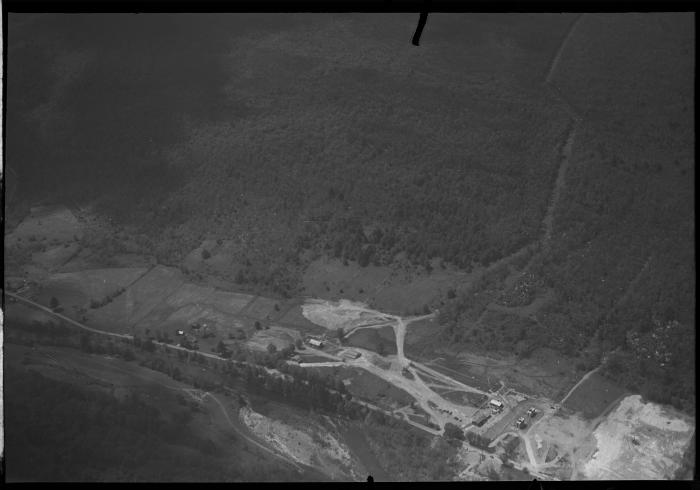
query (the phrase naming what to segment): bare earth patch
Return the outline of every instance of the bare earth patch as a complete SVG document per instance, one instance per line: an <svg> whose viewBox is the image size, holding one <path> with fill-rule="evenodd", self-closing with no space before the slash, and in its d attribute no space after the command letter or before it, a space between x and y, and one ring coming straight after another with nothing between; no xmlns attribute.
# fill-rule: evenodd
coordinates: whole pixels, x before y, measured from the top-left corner
<svg viewBox="0 0 700 490"><path fill-rule="evenodd" d="M689 417L653 403L644 403L639 395L632 395L624 399L617 408L594 432L597 450L583 468L583 472L588 479L670 479L680 465L683 454L695 430L694 421Z"/></svg>
<svg viewBox="0 0 700 490"><path fill-rule="evenodd" d="M239 412L241 421L255 434L279 452L288 456L300 464L320 468L334 479L360 479L361 475L357 471L359 464L348 448L333 435L329 428L325 427L318 430L310 426L303 430L265 416L246 407Z"/></svg>

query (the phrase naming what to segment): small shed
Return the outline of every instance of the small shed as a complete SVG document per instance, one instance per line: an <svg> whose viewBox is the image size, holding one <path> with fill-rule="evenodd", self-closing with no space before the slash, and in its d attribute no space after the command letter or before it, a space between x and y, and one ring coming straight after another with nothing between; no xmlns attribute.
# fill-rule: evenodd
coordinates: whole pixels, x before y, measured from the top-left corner
<svg viewBox="0 0 700 490"><path fill-rule="evenodd" d="M346 359L357 359L362 355L358 352L354 350L347 350L343 352L342 357Z"/></svg>

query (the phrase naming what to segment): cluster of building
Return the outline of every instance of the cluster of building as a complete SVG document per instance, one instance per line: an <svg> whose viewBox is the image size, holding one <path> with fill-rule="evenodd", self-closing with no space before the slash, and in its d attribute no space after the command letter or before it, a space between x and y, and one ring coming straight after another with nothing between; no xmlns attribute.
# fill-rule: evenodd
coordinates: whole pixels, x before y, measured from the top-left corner
<svg viewBox="0 0 700 490"><path fill-rule="evenodd" d="M176 332L177 336L181 339L179 345L188 349L198 350L198 338L205 338L214 336L213 331L207 323L202 323L196 322L189 325L189 333L182 329L178 329Z"/></svg>

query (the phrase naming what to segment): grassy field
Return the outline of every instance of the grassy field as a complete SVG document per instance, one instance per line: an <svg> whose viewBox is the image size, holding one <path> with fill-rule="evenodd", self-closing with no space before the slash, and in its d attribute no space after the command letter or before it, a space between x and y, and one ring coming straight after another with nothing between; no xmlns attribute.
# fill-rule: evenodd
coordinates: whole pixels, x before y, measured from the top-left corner
<svg viewBox="0 0 700 490"><path fill-rule="evenodd" d="M458 391L444 390L437 388L433 388L434 391L439 394L445 399L454 403L478 408L484 405L489 400L488 396L470 392L462 392Z"/></svg>
<svg viewBox="0 0 700 490"><path fill-rule="evenodd" d="M261 296L258 296L246 306L244 312L246 315L254 317L261 320L268 319L274 314L276 305L281 305L281 301Z"/></svg>
<svg viewBox="0 0 700 490"><path fill-rule="evenodd" d="M587 419L593 419L604 413L610 406L614 402L630 392L599 374L595 372L575 390L569 397L564 405L567 408L580 413Z"/></svg>
<svg viewBox="0 0 700 490"><path fill-rule="evenodd" d="M349 346L362 348L376 352L382 352L385 354L396 354L396 342L394 332L392 327L387 326L380 328L367 328L356 330L350 335L346 337L345 344Z"/></svg>
<svg viewBox="0 0 700 490"><path fill-rule="evenodd" d="M317 325L310 321L304 316L301 308L301 304L296 304L287 310L278 322L298 329L305 334L319 335L327 333L327 329L321 326Z"/></svg>
<svg viewBox="0 0 700 490"><path fill-rule="evenodd" d="M408 352L412 345L420 346L425 340L429 340L431 337L436 335L439 331L440 326L435 318L430 318L410 323L407 327L404 342L405 342L404 349Z"/></svg>
<svg viewBox="0 0 700 490"><path fill-rule="evenodd" d="M252 296L215 290L214 288L200 286L188 283L184 283L161 302L155 304L149 313L140 319L135 326L139 329L162 327L169 329L185 328L198 321L210 323L212 328L226 335L230 331L234 330L234 317L239 312L252 300Z"/></svg>
<svg viewBox="0 0 700 490"><path fill-rule="evenodd" d="M178 270L161 266L157 266L131 286L126 292L119 296L115 300L99 309L88 311L87 316L89 321L110 331L128 333L131 326L143 320L157 306L178 289L184 283L184 279Z"/></svg>
<svg viewBox="0 0 700 490"><path fill-rule="evenodd" d="M254 349L265 351L269 344L274 344L278 351L290 346L294 346L294 344L297 339L301 339L301 335L296 331L288 328L272 326L268 329L264 330L255 331L251 338L246 343L247 346Z"/></svg>
<svg viewBox="0 0 700 490"><path fill-rule="evenodd" d="M393 267L369 265L361 268L356 261L348 261L346 266L341 260L324 257L311 262L307 267L303 275L304 293L319 298L332 300L345 299L364 302L381 311L390 312L405 315L422 314L424 305L435 305L446 295L448 290L465 281L465 276L452 271L438 269L428 274L423 270L411 268L408 264Z"/></svg>
<svg viewBox="0 0 700 490"><path fill-rule="evenodd" d="M392 385L378 377L364 370L355 368L339 367L338 370L342 379L348 379L352 382L347 386L348 391L355 396L371 402L388 409L393 409L410 404L414 399L406 392Z"/></svg>
<svg viewBox="0 0 700 490"><path fill-rule="evenodd" d="M56 297L63 306L70 307L74 306L88 308L92 299L99 302L107 296L115 293L121 288L126 288L144 274L148 270L144 268L121 268L119 269L97 269L74 272L53 274L42 286L36 297L39 303L48 304L51 297Z"/></svg>
<svg viewBox="0 0 700 490"><path fill-rule="evenodd" d="M64 206L45 206L32 208L30 213L6 238L6 245L26 244L32 241L42 241L55 244L67 242L72 242L81 238L83 233L82 226L73 213Z"/></svg>

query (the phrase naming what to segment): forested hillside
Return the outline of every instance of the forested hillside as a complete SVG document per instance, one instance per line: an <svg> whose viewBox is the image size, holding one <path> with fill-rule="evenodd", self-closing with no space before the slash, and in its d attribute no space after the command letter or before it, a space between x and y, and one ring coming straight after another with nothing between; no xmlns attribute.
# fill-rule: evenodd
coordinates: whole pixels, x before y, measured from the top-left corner
<svg viewBox="0 0 700 490"><path fill-rule="evenodd" d="M292 470L261 461L239 449L243 442L231 438L226 442L231 446L225 449L211 440L200 437L190 426L193 415L189 407L181 407L175 416L163 414L156 406L145 401L149 397L136 393L121 401L99 391L79 388L72 384L47 378L33 370L11 369L6 373L7 391L12 393L5 403L6 443L12 450L8 457L9 481L261 481L302 479ZM230 456L231 447L239 448L235 459Z"/></svg>
<svg viewBox="0 0 700 490"><path fill-rule="evenodd" d="M552 347L594 368L605 354L618 349L607 373L657 399L690 409L694 398L693 357L695 309L694 214L693 17L685 14L585 15L572 27L576 14L431 14L419 48L409 44L417 15L157 16L12 16L8 29L7 163L20 183L7 212L17 214L42 198L74 205L92 204L115 223L117 234L95 244L114 254L135 240L139 253L155 255L160 262L177 265L206 239L232 247L232 258L215 271L279 295L298 295L301 272L312 259L322 255L368 264L392 264L402 255L423 273L441 262L465 272L487 265L483 278L445 297L442 331L432 346L527 353L538 347ZM501 308L496 322L492 308Z"/></svg>

